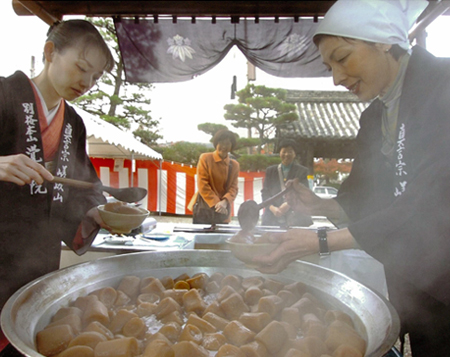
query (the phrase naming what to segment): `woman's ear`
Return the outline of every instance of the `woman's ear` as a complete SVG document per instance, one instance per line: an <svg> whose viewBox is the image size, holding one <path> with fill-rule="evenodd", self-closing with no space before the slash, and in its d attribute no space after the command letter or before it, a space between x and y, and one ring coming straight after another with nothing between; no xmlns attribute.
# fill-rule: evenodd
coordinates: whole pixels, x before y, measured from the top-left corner
<svg viewBox="0 0 450 357"><path fill-rule="evenodd" d="M45 43L44 48L44 57L47 62L52 62L54 55L55 51L55 47L53 42L51 41L49 41Z"/></svg>

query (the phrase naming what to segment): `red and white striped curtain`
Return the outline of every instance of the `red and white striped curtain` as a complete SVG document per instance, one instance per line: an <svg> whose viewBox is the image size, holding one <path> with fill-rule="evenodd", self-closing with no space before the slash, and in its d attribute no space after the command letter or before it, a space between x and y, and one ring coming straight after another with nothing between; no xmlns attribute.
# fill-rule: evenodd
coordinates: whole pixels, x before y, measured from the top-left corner
<svg viewBox="0 0 450 357"><path fill-rule="evenodd" d="M163 161L141 160L135 160L135 168L133 173L131 160L118 160L103 158L90 158L103 184L114 187L142 187L148 190L148 196L141 202L142 206L153 212L158 212L182 215L191 215L192 213L187 207L196 190L196 167ZM264 172L240 172L238 180L239 192L232 208L233 215L237 214L240 204L247 200L261 201L261 191L265 174Z"/></svg>

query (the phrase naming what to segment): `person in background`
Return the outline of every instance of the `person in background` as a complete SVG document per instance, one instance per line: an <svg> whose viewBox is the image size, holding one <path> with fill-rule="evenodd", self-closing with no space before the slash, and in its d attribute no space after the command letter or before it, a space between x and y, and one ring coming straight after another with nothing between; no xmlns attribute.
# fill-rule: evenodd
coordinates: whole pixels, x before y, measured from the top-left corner
<svg viewBox="0 0 450 357"><path fill-rule="evenodd" d="M429 2L420 0L408 1L339 0L334 4L318 27L313 39L319 49L323 62L332 72L334 83L345 87L363 101L373 101L361 115L356 154L349 177L341 186L336 199L324 200L314 195L309 189L297 182L289 182L296 190L287 196L289 204L297 211L314 215L324 215L335 221L343 221L348 218L348 227L327 232L320 246L317 234L310 230L294 229L282 234L274 234L271 239L280 243L277 249L269 255L255 258L261 265L260 271L273 272L283 269L292 261L306 255L328 250L332 251L360 247L384 265L390 300L398 312L401 320L401 339L408 332L413 357L441 357L450 354L450 237L450 160L447 154L450 150L450 64L448 59L436 58L420 46L410 47L407 33Z"/></svg>
<svg viewBox="0 0 450 357"><path fill-rule="evenodd" d="M106 202L102 192L91 189L79 189L51 182L54 176L71 178L101 184L86 152L86 131L82 120L66 101L71 101L86 93L105 72L113 68L114 60L109 49L100 34L92 24L83 20L71 20L57 23L50 28L44 47L44 68L38 76L30 79L20 70L8 78L0 77L0 193L0 309L15 291L30 281L59 268L62 240L79 255L87 250L101 227L109 229L102 221L96 207Z"/></svg>
<svg viewBox="0 0 450 357"><path fill-rule="evenodd" d="M192 200L196 200L193 209L193 224L214 224L229 223L231 220L231 205L234 201L238 192L239 163L229 157L230 152L236 147L236 137L234 133L226 129L220 129L213 137L214 152L201 154L197 166L197 183L198 191Z"/></svg>
<svg viewBox="0 0 450 357"><path fill-rule="evenodd" d="M267 200L285 189L287 181L296 178L304 185L308 186L308 180L307 178L308 172L307 168L295 162L296 154L296 143L291 140L285 139L279 144L281 164L269 166L266 170L266 174L261 192L263 201ZM280 197L277 201L264 210L262 217L262 226L278 226L282 227L303 226L309 226L313 223L310 216L305 215L293 212L285 201L284 197Z"/></svg>

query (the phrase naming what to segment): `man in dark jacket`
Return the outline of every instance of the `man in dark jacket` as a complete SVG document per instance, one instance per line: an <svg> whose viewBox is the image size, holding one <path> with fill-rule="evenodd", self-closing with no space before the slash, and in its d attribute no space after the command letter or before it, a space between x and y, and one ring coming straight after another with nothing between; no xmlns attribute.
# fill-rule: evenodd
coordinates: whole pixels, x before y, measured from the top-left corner
<svg viewBox="0 0 450 357"><path fill-rule="evenodd" d="M296 143L291 140L283 140L280 144L280 154L281 164L271 166L266 169L266 174L261 192L263 201L267 200L283 190L287 181L298 178L300 182L308 186L308 179L307 181L308 170L306 167L294 162L296 155L295 147ZM311 217L301 214L293 212L287 205L283 197L281 197L269 207L265 209L262 218L262 225L267 226L279 226L283 227L302 226L310 226L312 223Z"/></svg>

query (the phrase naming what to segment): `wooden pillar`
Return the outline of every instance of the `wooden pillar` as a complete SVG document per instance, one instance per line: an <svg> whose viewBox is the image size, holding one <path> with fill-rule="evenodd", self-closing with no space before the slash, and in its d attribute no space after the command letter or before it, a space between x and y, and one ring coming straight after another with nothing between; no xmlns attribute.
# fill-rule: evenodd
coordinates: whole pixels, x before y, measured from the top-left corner
<svg viewBox="0 0 450 357"><path fill-rule="evenodd" d="M426 46L427 32L425 31L421 31L417 33L416 40L417 45L422 47L426 49L428 47Z"/></svg>
<svg viewBox="0 0 450 357"><path fill-rule="evenodd" d="M308 144L306 147L305 163L304 164L308 169L309 176L310 175L314 175L314 147L312 144Z"/></svg>

